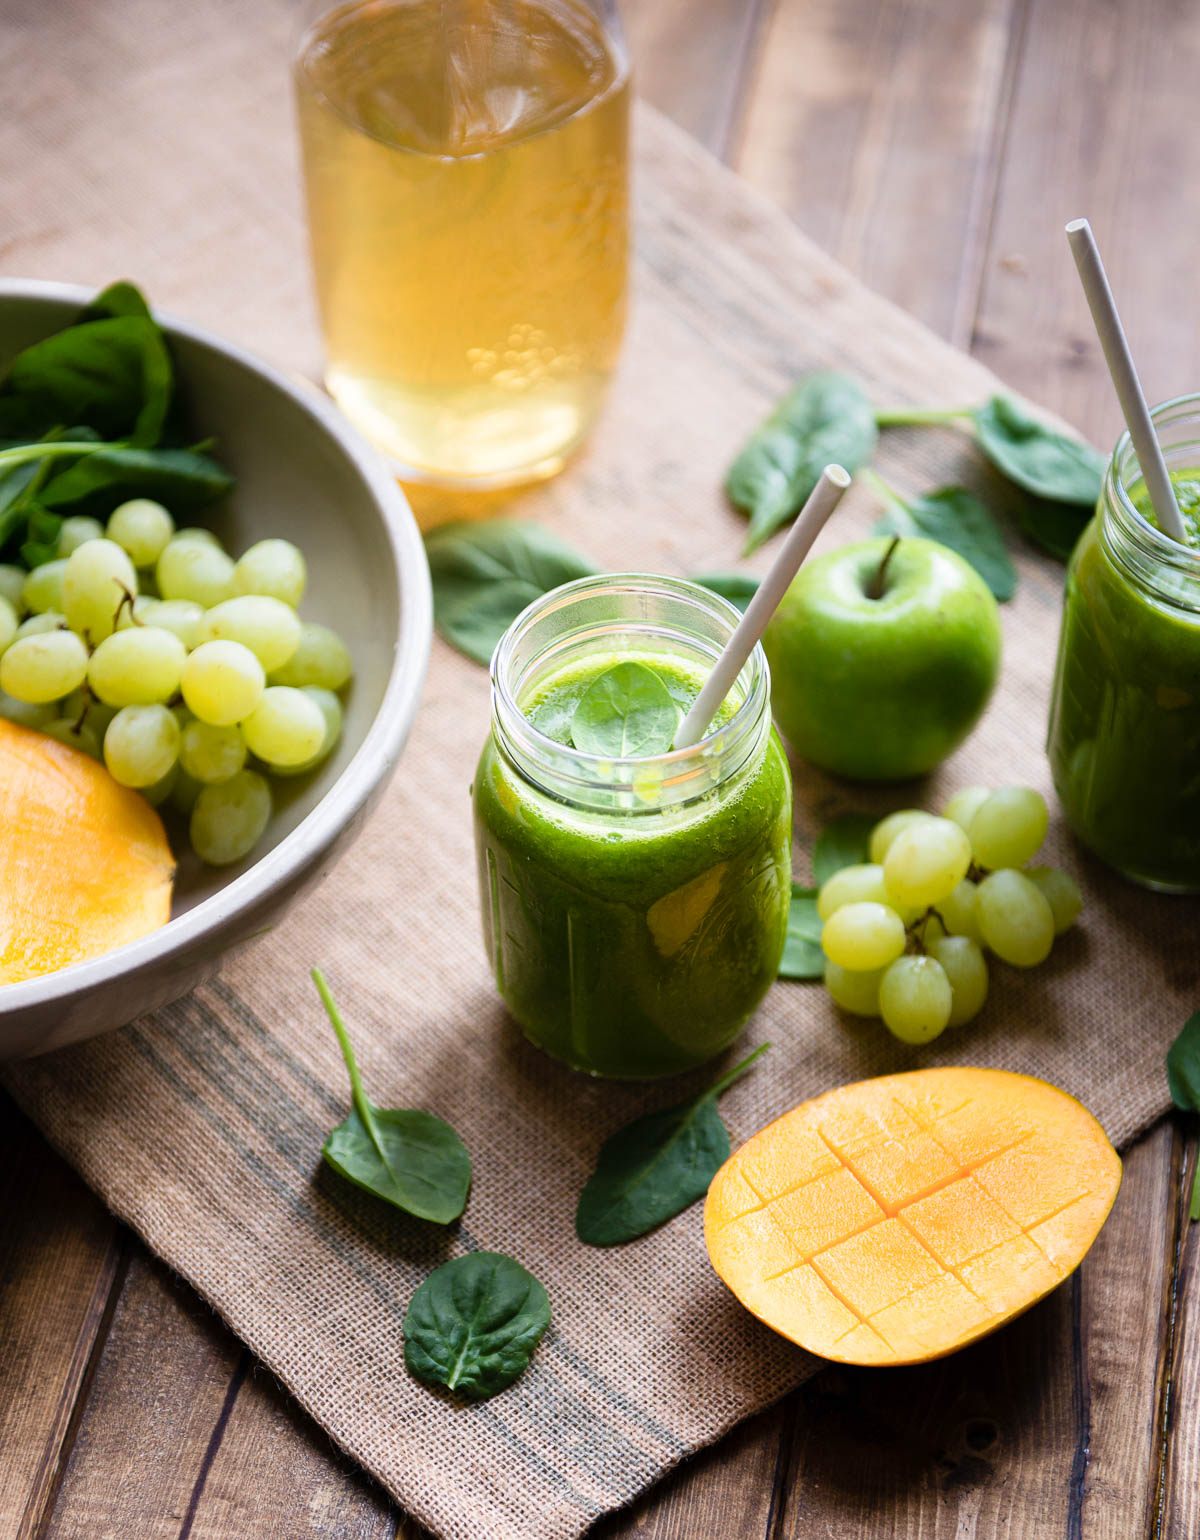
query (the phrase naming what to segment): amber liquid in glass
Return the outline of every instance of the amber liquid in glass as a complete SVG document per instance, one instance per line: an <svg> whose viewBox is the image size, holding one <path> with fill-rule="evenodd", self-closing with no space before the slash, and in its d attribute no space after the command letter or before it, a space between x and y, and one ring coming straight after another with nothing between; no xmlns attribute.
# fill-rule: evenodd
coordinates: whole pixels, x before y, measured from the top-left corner
<svg viewBox="0 0 1200 1540"><path fill-rule="evenodd" d="M386 452L416 476L452 484L488 486L554 473L591 424L616 360L624 323L628 236L627 175L629 76L625 58L588 7L571 0L370 0L328 11L302 43L296 70L313 257L327 350L327 385L343 409Z"/></svg>

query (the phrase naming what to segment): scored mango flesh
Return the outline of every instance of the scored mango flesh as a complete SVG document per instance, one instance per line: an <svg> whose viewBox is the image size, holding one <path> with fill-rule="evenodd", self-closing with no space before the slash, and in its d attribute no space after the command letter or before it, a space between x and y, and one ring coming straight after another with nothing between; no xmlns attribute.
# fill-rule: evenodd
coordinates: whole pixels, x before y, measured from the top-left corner
<svg viewBox="0 0 1200 1540"><path fill-rule="evenodd" d="M710 1185L705 1211L706 1242L713 1267L743 1303L770 1327L817 1355L846 1363L879 1365L917 1362L945 1355L994 1330L1057 1286L1081 1261L1109 1213L1121 1181L1121 1162L1094 1117L1072 1097L1039 1079L992 1069L935 1068L873 1079L839 1088L800 1106L763 1129L730 1157Z"/></svg>
<svg viewBox="0 0 1200 1540"><path fill-rule="evenodd" d="M142 795L118 784L98 761L43 734L0 720L0 986L49 973L107 952L161 926L169 919L174 862L160 818Z"/></svg>

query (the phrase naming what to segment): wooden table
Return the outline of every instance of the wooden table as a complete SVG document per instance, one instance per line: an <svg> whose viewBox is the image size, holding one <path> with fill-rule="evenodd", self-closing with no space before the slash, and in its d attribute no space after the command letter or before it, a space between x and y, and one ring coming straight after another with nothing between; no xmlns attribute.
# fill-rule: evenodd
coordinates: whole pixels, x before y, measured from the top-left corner
<svg viewBox="0 0 1200 1540"><path fill-rule="evenodd" d="M780 202L805 229L869 282L1105 444L1115 436L1118 416L1062 250L1061 224L1085 211L1097 226L1153 398L1197 388L1196 224L1200 211L1200 137L1194 130L1200 15L1173 0L701 0L625 0L642 93ZM1200 1226L1189 1227L1179 1198L1189 1162L1185 1128L1168 1120L1128 1153L1124 1191L1093 1253L1069 1284L1000 1335L938 1365L884 1373L831 1370L688 1467L602 1531L607 1540L756 1540L969 1537L1192 1540L1200 1529ZM337 1454L200 1302L113 1220L7 1101L0 1104L0 1540L283 1540L307 1536L417 1539L417 1530ZM46 10L35 0L0 0L0 28L39 28ZM40 272L34 238L25 266Z"/></svg>

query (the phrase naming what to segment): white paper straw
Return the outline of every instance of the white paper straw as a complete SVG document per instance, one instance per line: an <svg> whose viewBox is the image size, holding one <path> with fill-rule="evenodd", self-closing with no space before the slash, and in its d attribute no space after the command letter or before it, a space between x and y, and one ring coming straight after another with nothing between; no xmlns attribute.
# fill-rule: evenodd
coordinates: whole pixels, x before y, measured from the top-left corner
<svg viewBox="0 0 1200 1540"><path fill-rule="evenodd" d="M840 465L827 465L788 534L776 560L763 579L675 737L674 748L689 748L699 741L736 680L797 571L852 480Z"/></svg>
<svg viewBox="0 0 1200 1540"><path fill-rule="evenodd" d="M1090 311L1161 531L1183 545L1188 543L1174 489L1092 229L1087 219L1075 219L1065 228Z"/></svg>

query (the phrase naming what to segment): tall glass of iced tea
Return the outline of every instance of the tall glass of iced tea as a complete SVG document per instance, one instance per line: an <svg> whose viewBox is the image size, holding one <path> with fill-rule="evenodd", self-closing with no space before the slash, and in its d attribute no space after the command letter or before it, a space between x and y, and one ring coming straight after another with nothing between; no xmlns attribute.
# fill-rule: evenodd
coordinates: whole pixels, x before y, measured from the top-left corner
<svg viewBox="0 0 1200 1540"><path fill-rule="evenodd" d="M627 276L629 64L613 0L348 0L321 8L303 37L295 64L313 259L327 351L327 384L342 408L397 464L401 474L446 485L490 487L553 474L590 427L615 364L624 325Z"/></svg>

